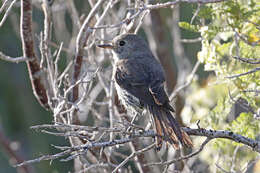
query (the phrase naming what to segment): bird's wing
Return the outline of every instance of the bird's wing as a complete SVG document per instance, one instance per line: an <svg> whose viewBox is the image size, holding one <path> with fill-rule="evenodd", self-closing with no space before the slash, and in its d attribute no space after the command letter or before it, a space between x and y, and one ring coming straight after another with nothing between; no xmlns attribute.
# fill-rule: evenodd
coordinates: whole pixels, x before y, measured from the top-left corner
<svg viewBox="0 0 260 173"><path fill-rule="evenodd" d="M169 106L169 102L167 94L165 92L163 84L165 80L163 72L161 69L159 71L152 67L148 64L144 64L142 60L142 62L137 62L133 60L125 60L123 61L118 63L115 75L115 79L118 85L136 97L142 102L145 104L162 106L166 105L169 110L173 109L167 106Z"/></svg>

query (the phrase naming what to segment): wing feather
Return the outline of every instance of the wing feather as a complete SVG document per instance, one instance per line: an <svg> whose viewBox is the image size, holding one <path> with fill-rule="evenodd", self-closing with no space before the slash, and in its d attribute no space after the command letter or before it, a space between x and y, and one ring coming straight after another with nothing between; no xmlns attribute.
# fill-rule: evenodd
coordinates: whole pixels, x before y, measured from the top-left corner
<svg viewBox="0 0 260 173"><path fill-rule="evenodd" d="M117 63L117 66L115 75L115 79L118 85L126 90L137 98L142 102L145 104L152 105L158 105L160 106L167 105L171 106L167 103L169 103L168 97L164 89L164 85L163 85L165 80L164 75L163 73L159 73L155 71L154 72L152 68L148 68L146 64L145 64L134 62L128 59L129 60L122 60ZM170 111L172 108L169 107Z"/></svg>

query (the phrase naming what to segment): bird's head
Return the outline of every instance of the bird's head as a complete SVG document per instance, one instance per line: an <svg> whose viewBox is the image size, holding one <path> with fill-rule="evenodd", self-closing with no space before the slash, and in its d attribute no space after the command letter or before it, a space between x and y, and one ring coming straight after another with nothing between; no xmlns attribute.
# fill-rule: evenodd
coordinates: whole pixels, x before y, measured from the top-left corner
<svg viewBox="0 0 260 173"><path fill-rule="evenodd" d="M101 44L96 46L103 48L112 49L115 54L116 54L118 59L127 59L139 57L148 53L150 54L151 52L145 40L135 34L124 34L114 38L112 42L105 44Z"/></svg>

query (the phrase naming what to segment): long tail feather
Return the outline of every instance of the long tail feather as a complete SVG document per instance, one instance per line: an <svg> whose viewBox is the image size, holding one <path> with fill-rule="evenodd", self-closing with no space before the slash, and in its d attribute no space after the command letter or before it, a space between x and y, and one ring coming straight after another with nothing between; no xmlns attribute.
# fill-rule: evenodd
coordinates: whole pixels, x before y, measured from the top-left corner
<svg viewBox="0 0 260 173"><path fill-rule="evenodd" d="M157 149L160 150L162 143L163 138L166 138L169 143L176 149L179 149L179 142L183 145L189 147L193 147L192 142L190 138L187 133L182 130L181 129L179 124L173 116L170 111L169 111L157 106L148 106L148 109L153 118L153 121L156 132L158 136L156 138Z"/></svg>

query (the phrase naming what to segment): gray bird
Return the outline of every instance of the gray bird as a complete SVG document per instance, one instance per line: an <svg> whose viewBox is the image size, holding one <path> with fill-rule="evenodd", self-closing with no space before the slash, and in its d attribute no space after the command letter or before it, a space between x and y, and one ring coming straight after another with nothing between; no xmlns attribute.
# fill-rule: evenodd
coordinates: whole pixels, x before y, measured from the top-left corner
<svg viewBox="0 0 260 173"><path fill-rule="evenodd" d="M188 135L181 129L179 124L173 116L172 113L175 111L169 103L169 100L164 88L165 77L163 69L160 63L156 60L144 39L134 34L125 34L114 38L111 43L107 44L98 45L98 47L112 49L114 54L115 64L115 68L114 78L116 82L116 88L120 101L127 107L131 107L134 109L139 109L146 108L152 116L154 126L157 134L156 139L157 149L160 150L164 138L166 140L177 150L179 147L179 143L186 146L191 147L192 143Z"/></svg>

